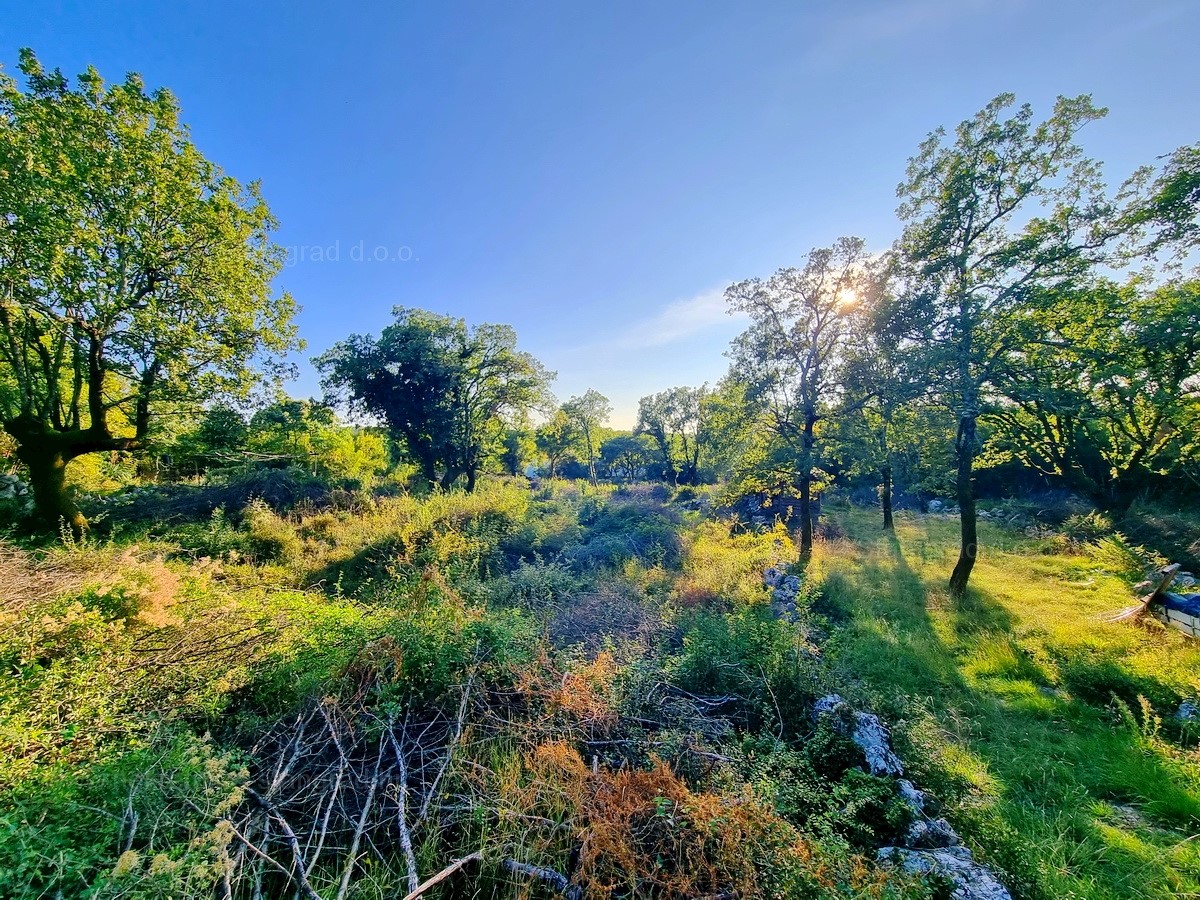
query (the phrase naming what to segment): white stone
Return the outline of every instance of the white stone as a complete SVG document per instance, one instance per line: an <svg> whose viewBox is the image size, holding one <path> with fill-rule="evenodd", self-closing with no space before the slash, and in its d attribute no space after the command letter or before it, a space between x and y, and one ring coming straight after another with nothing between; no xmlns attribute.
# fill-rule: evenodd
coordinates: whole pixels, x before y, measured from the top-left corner
<svg viewBox="0 0 1200 900"><path fill-rule="evenodd" d="M955 900L1012 900L1010 892L999 881L991 870L975 861L968 848L956 846L942 849L926 850L915 850L896 847L885 847L878 851L877 859L882 862L901 866L905 871L915 874L935 874L947 879L952 884L951 897Z"/></svg>
<svg viewBox="0 0 1200 900"><path fill-rule="evenodd" d="M889 731L876 715L855 710L852 740L862 749L869 773L880 776L902 776L904 771L902 761L891 751ZM844 700L838 695L832 694L818 700L814 707L813 716L817 718L830 713L846 705Z"/></svg>

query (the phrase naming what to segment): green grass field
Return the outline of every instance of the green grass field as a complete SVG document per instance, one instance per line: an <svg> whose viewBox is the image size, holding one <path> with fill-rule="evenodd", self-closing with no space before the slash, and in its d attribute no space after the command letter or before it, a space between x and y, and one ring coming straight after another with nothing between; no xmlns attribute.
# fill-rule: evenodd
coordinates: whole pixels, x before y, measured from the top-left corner
<svg viewBox="0 0 1200 900"><path fill-rule="evenodd" d="M1005 869L1017 895L1091 898L1200 896L1200 757L1195 726L1190 731L1172 719L1180 700L1200 692L1200 646L1157 626L1105 622L1105 616L1134 600L1122 555L1112 544L1073 550L1056 541L987 525L971 591L965 602L951 603L944 582L956 552L957 520L937 517L902 517L893 536L880 531L874 513L839 510L832 517L844 537L826 541L812 563L825 574L826 612L837 622L826 653L839 677L898 725L897 741L915 776L943 799L951 819L978 854Z"/></svg>

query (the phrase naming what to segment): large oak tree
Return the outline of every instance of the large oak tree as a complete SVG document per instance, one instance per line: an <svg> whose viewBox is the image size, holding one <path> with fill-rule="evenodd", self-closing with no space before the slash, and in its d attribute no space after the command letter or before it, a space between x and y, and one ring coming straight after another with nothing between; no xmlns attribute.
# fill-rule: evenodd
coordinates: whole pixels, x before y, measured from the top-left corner
<svg viewBox="0 0 1200 900"><path fill-rule="evenodd" d="M18 442L17 455L28 468L38 516L44 524L81 530L85 523L66 490L66 464L83 453L144 448L157 412L247 389L257 357L284 352L295 344L292 298L271 291L271 280L283 264L283 251L268 239L274 222L256 184L242 185L200 154L180 121L177 100L165 89L147 93L138 75L109 86L90 68L72 84L59 71L47 72L27 49L19 62L25 84L0 74L0 424Z"/></svg>
<svg viewBox="0 0 1200 900"><path fill-rule="evenodd" d="M507 420L547 403L549 382L554 378L533 356L518 349L515 331L508 325L481 324L470 328L464 320L400 306L394 310L395 321L377 337L352 335L315 360L330 402L345 403L385 422L429 483L449 487L462 476L468 491L473 489L487 453L502 442Z"/></svg>
<svg viewBox="0 0 1200 900"><path fill-rule="evenodd" d="M961 550L949 582L952 596L963 595L978 553L974 466L979 449L978 424L987 388L1006 353L1020 337L1013 327L1014 316L1036 292L1068 285L1102 260L1119 218L1104 193L1098 165L1084 156L1075 139L1080 128L1104 115L1087 96L1057 99L1052 116L1037 124L1028 104L1012 110L1016 98L1003 93L972 118L960 123L951 140L941 128L931 134L909 161L906 180L898 189L904 231L895 249L907 293L903 317L913 328L911 350L929 375L931 389L956 418L956 488L961 517Z"/></svg>

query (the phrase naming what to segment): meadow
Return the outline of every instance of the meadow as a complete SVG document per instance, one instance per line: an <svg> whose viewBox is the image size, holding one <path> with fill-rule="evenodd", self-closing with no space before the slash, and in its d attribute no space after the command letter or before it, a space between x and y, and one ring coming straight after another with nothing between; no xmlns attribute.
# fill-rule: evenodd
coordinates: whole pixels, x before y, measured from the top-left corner
<svg viewBox="0 0 1200 900"><path fill-rule="evenodd" d="M461 864L425 897L934 897L947 888L874 863L876 848L894 841L912 819L893 779L865 773L860 752L834 720L812 720L813 701L832 691L884 717L913 780L934 795L966 843L1020 897L1188 896L1200 882L1200 775L1195 732L1172 718L1179 701L1200 691L1200 651L1152 624L1107 623L1104 615L1131 603L1143 553L1117 536L992 523L973 592L952 602L943 587L956 524L952 517L901 514L894 536L878 529L877 512L838 505L825 513L813 557L803 560L784 525L741 526L692 490L487 479L476 492L386 496L359 492L277 511L261 500L190 522L157 523L114 511L103 536L58 545L4 544L0 565L7 586L0 656L8 676L0 681L0 895L15 897L299 896L329 898L402 896L451 864ZM776 618L761 576L772 565L801 576L795 616Z"/></svg>

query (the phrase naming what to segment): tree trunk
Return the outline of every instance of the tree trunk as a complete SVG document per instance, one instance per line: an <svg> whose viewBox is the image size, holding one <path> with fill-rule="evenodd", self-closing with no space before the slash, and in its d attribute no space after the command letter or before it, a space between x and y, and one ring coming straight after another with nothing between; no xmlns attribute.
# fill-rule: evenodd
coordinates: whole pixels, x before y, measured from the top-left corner
<svg viewBox="0 0 1200 900"><path fill-rule="evenodd" d="M813 531L811 497L813 454L815 443L815 425L817 421L815 410L810 409L806 412L802 443L800 489L801 541L800 551L802 555L811 554L813 543Z"/></svg>
<svg viewBox="0 0 1200 900"><path fill-rule="evenodd" d="M811 477L801 477L800 490L801 545L800 550L802 555L811 554L813 543L813 530L811 510Z"/></svg>
<svg viewBox="0 0 1200 900"><path fill-rule="evenodd" d="M883 518L883 530L894 530L892 503L892 469L890 465L881 467L882 482L880 495Z"/></svg>
<svg viewBox="0 0 1200 900"><path fill-rule="evenodd" d="M960 416L956 441L957 471L957 498L959 503L961 535L959 557L950 578L949 587L951 596L957 599L965 594L970 575L976 561L978 548L977 537L977 520L973 480L973 464L976 434L976 419L974 415Z"/></svg>
<svg viewBox="0 0 1200 900"><path fill-rule="evenodd" d="M474 467L467 469L466 476L466 484L465 488L468 493L473 492L476 486L477 475L477 471Z"/></svg>
<svg viewBox="0 0 1200 900"><path fill-rule="evenodd" d="M23 442L18 445L17 456L28 467L35 508L35 518L41 526L58 532L68 527L74 537L79 538L87 528L86 520L76 507L67 489L66 482L66 467L71 457L61 449L48 442L44 445L37 440L30 443Z"/></svg>

